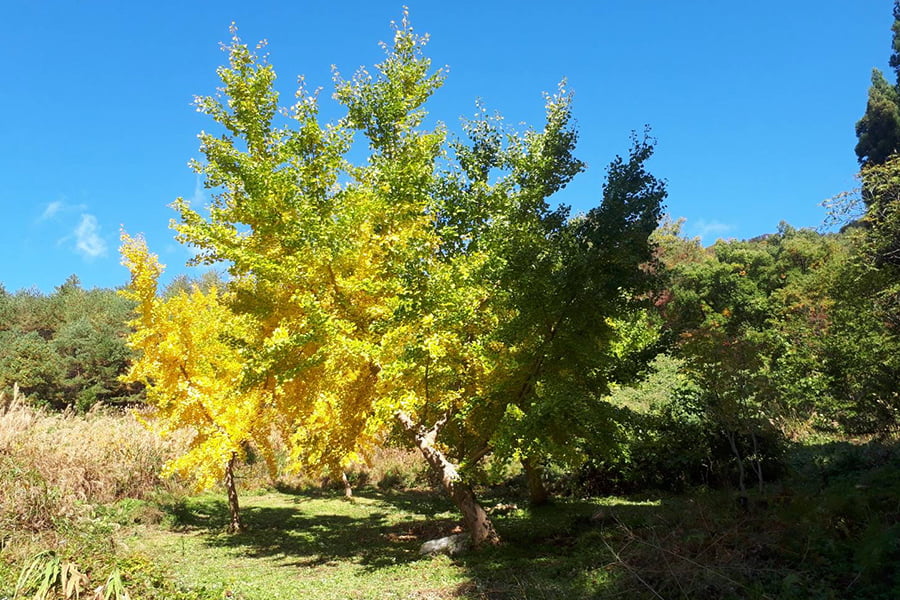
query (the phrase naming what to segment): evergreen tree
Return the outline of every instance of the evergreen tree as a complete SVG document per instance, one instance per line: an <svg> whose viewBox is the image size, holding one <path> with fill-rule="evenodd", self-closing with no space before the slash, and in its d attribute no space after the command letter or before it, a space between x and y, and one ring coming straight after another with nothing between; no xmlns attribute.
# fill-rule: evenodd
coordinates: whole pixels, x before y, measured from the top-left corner
<svg viewBox="0 0 900 600"><path fill-rule="evenodd" d="M896 87L887 82L880 70L873 68L872 83L869 89L867 106L865 114L856 124L856 131L858 142L855 149L859 162L864 166L882 164L900 148L900 96Z"/></svg>
<svg viewBox="0 0 900 600"><path fill-rule="evenodd" d="M856 132L858 140L855 150L860 164L865 167L884 163L889 157L900 149L900 0L895 0L893 12L894 17L892 46L893 52L888 63L895 71L895 81L893 85L888 82L880 70L873 69L871 85L869 89L866 112L856 125Z"/></svg>

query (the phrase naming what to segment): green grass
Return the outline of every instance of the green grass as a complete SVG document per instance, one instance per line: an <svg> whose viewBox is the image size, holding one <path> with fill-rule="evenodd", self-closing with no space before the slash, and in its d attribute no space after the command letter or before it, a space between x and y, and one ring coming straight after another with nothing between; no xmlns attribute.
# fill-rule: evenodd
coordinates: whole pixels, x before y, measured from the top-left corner
<svg viewBox="0 0 900 600"><path fill-rule="evenodd" d="M639 535L648 539L669 528L673 514L692 514L680 499L627 500L620 498L568 501L532 510L510 506L493 517L505 543L458 557L422 557L417 553L422 542L460 530L457 513L443 496L423 491L378 491L366 487L351 502L334 493L305 492L297 495L270 491L242 496L242 511L248 531L234 536L226 533L228 511L223 495L206 494L161 504L162 512L143 502L125 501L100 512L103 522L120 526L118 560L134 598L193 600L232 598L245 600L308 599L423 599L518 600L655 597L651 589L666 591L666 573L660 571L654 579L645 548L635 541ZM703 531L698 539L711 541L711 533ZM634 569L644 571L645 577L634 577Z"/></svg>
<svg viewBox="0 0 900 600"><path fill-rule="evenodd" d="M363 487L350 502L337 491L243 493L241 500L247 533L227 535L228 511L223 495L211 494L176 499L126 500L94 510L91 521L56 532L64 541L57 550L97 580L115 566L122 572L134 600L404 599L521 600L611 598L671 598L886 599L900 596L900 449L875 443L851 444L841 442L794 449L790 478L770 485L765 494L752 494L747 507L740 506L733 491L698 488L684 494L558 500L554 505L531 510L514 506L516 489L501 486L483 495L484 505L505 504L492 516L504 544L455 557L421 557L417 551L424 541L459 531L459 515L443 495L421 490L394 491ZM11 595L8 581L18 572L3 561L7 551L0 548L0 598Z"/></svg>
<svg viewBox="0 0 900 600"><path fill-rule="evenodd" d="M228 590L235 598L254 599L302 598L408 598L423 592L425 597L452 597L467 581L464 570L446 558L420 559L417 553L420 542L452 528L455 517L446 505L428 496L419 496L409 493L394 497L374 493L351 502L333 497L300 496L271 492L244 497L242 511L248 531L238 535L225 534L227 509L221 496L208 495L192 498L171 509L174 517L171 530L147 526L136 530L126 544L172 573L179 586L209 589L219 598Z"/></svg>
<svg viewBox="0 0 900 600"><path fill-rule="evenodd" d="M592 501L564 502L532 511L514 508L494 517L505 544L454 558L419 556L418 550L423 541L458 531L459 521L454 509L442 496L420 491L386 492L364 489L351 502L331 494L290 494L271 492L243 496L242 511L248 531L237 535L225 534L227 510L223 496L206 494L167 506L168 518L160 525L137 525L124 542L131 554L167 574L176 589L196 591L202 598L283 599L520 599L617 597L625 588L615 582L627 573L617 565L609 540L618 545L622 526L644 527L660 507L658 502L611 498Z"/></svg>
<svg viewBox="0 0 900 600"><path fill-rule="evenodd" d="M513 508L493 517L505 543L458 557L420 557L417 550L423 541L454 532L459 524L455 511L442 497L421 491L382 492L366 488L351 502L334 495L267 492L243 497L243 510L248 532L236 535L225 534L228 513L223 496L208 494L167 506L168 516L163 525L138 525L125 542L130 551L166 574L177 589L195 591L199 598L284 599L405 599L538 600L556 598L692 598L698 593L716 598L767 598L765 590L778 587L791 570L769 564L759 550L767 545L766 516L742 515L730 493L712 492L693 497L680 496L635 500L611 497L586 501L565 501L535 510ZM764 571L769 578L762 587L756 583Z"/></svg>

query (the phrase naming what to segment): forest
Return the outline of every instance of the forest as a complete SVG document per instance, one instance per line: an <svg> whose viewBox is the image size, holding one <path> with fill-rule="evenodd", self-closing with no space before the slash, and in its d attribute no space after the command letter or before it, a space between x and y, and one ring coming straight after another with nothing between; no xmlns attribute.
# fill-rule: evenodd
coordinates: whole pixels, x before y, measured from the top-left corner
<svg viewBox="0 0 900 600"><path fill-rule="evenodd" d="M900 7L896 3L890 79L875 69L865 111L856 125L859 187L826 201L827 225L818 230L781 225L768 235L707 245L682 234L682 221L666 214L666 182L650 173L656 142L649 127L625 137L591 209L577 214L553 197L583 171L569 90L564 83L545 96L544 123L515 129L487 110L464 123L461 137L432 120L425 106L449 75L427 58L426 37L399 20L381 63L334 83L342 118L323 123L317 93L302 86L287 107L275 89L274 65L232 31L218 95L197 97L196 107L210 122L192 167L212 195L209 207L174 201L176 239L194 250L193 264L210 267L206 275L160 284L164 268L139 232L122 232L121 256L132 277L121 289L85 289L75 274L50 293L0 291L0 598L472 598L891 598L900 596L900 157Z"/></svg>

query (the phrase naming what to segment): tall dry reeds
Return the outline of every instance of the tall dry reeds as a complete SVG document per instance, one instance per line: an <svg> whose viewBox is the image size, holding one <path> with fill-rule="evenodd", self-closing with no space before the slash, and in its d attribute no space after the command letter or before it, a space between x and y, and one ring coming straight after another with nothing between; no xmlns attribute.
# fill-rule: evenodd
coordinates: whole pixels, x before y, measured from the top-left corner
<svg viewBox="0 0 900 600"><path fill-rule="evenodd" d="M131 413L96 411L83 416L66 413L49 413L28 405L15 389L12 398L0 396L0 531L38 531L50 528L61 518L72 517L86 504L109 503L126 497L140 498L160 486L159 474L164 463L178 453L178 440L161 440L142 426Z"/></svg>

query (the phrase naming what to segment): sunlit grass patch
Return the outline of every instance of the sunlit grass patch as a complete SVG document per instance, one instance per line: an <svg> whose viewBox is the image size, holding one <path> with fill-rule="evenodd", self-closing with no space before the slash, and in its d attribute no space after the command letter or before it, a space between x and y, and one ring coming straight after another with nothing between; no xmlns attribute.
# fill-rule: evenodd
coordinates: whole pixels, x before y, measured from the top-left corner
<svg viewBox="0 0 900 600"><path fill-rule="evenodd" d="M444 535L456 525L456 517L448 505L439 513L431 499L423 501L424 513L413 510L415 494L372 494L351 500L317 495L291 495L272 492L243 498L242 510L249 530L236 536L225 533L227 510L224 498L212 494L186 499L178 508L172 530L140 529L129 543L167 567L179 585L206 589L219 594L229 591L241 598L408 598L425 588L440 594L432 597L454 597L455 590L466 583L465 569L447 559L422 559L418 554L418 546L432 535Z"/></svg>
<svg viewBox="0 0 900 600"><path fill-rule="evenodd" d="M421 491L393 492L366 488L350 502L336 494L286 494L275 492L245 495L242 508L249 530L236 536L225 533L228 512L224 497L211 494L185 499L174 511L169 528L141 527L129 543L170 572L177 586L250 600L268 598L463 598L480 600L502 598L593 598L621 575L603 538L616 535L618 523L642 523L660 504L655 500L632 501L614 498L588 501L565 501L535 510L507 503L493 516L506 542L502 546L453 558L419 556L419 547L424 541L459 531L459 517L447 500L438 494Z"/></svg>

